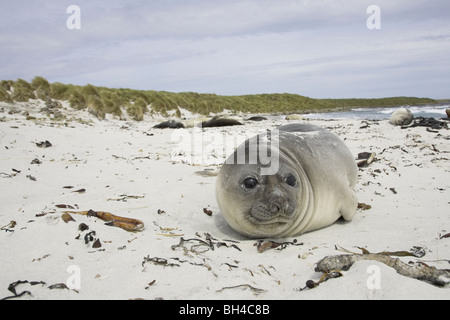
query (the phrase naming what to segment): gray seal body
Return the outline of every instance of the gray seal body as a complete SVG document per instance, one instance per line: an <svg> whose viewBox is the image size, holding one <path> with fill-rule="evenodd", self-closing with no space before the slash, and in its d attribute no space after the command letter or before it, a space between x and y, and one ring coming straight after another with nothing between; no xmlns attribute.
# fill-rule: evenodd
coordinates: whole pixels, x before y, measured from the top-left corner
<svg viewBox="0 0 450 320"><path fill-rule="evenodd" d="M401 108L392 113L392 114L389 120L390 123L394 125L408 125L413 121L414 117L412 113L409 109Z"/></svg>
<svg viewBox="0 0 450 320"><path fill-rule="evenodd" d="M357 198L354 190L357 178L357 165L350 151L341 139L334 134L318 126L307 124L289 124L279 128L274 135L268 138L266 133L255 136L239 146L229 157L220 170L216 183L216 198L222 214L232 228L243 235L256 238L267 237L289 237L330 225L342 216L346 220L351 220L357 209ZM252 156L259 149L266 144L271 159L277 159L275 170L265 170L268 165L267 158L262 158L260 152ZM245 161L239 161L239 155L246 155ZM252 162L252 158L257 160Z"/></svg>

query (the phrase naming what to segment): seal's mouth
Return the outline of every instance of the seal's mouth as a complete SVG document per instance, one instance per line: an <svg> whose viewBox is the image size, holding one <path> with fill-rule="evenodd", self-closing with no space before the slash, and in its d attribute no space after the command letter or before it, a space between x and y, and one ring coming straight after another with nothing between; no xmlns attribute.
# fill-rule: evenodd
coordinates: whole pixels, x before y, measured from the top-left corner
<svg viewBox="0 0 450 320"><path fill-rule="evenodd" d="M281 227L291 223L292 219L280 216L273 217L270 219L261 219L251 215L249 215L248 218L249 221L254 224L257 225L269 227Z"/></svg>
<svg viewBox="0 0 450 320"><path fill-rule="evenodd" d="M278 216L271 219L260 219L250 216L252 215L247 215L245 220L246 220L248 224L252 226L251 229L246 229L246 234L252 237L263 238L272 237L276 237L285 230L289 228L293 221L293 219L289 219L285 217Z"/></svg>
<svg viewBox="0 0 450 320"><path fill-rule="evenodd" d="M260 220L256 219L258 224L263 225L271 225L275 224L282 225L286 224L290 222L290 219L289 219L278 217L275 218L270 220Z"/></svg>

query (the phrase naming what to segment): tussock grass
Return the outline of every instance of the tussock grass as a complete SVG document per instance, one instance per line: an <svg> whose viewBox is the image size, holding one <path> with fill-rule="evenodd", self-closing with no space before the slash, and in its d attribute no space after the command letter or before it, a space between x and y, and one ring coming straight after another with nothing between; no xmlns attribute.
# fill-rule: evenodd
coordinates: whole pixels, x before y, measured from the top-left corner
<svg viewBox="0 0 450 320"><path fill-rule="evenodd" d="M84 96L80 89L76 88L73 88L71 91L70 96L68 100L70 104L70 107L80 110L85 109L87 106L87 97Z"/></svg>
<svg viewBox="0 0 450 320"><path fill-rule="evenodd" d="M64 100L69 101L71 107L75 109L86 109L100 119L104 119L107 114L112 114L119 117L123 116L123 110L136 121L142 121L146 113L157 113L163 115L167 115L169 111L175 111L176 117L181 117L180 107L192 112L204 115L212 113L219 113L226 109L232 112L259 113L295 113L320 112L342 110L358 107L382 107L406 105L416 105L437 103L436 101L428 98L405 97L393 97L378 99L316 99L294 94L263 94L232 96L222 96L214 94L201 94L193 92L186 92L176 93L161 91L98 87L91 84L80 86L58 83L49 83L45 78L38 76L33 79L31 84L22 79L16 81L4 80L0 82L0 101L27 101L34 98Z"/></svg>
<svg viewBox="0 0 450 320"><path fill-rule="evenodd" d="M338 108L353 107L351 108L360 107L388 107L404 105L416 105L437 103L438 101L427 98L409 97L402 96L398 97L393 97L373 99L324 99L322 100L328 103L334 108Z"/></svg>
<svg viewBox="0 0 450 320"><path fill-rule="evenodd" d="M11 99L14 101L22 102L26 102L30 99L34 99L36 98L33 87L26 81L22 79L18 79L18 80L14 82L13 89L13 91L11 95Z"/></svg>
<svg viewBox="0 0 450 320"><path fill-rule="evenodd" d="M103 102L103 105L107 113L113 114L114 115L120 117L122 116L122 111L121 107L125 105L126 104L126 100L121 97L120 95L115 92L106 91L102 91L101 94L101 98Z"/></svg>
<svg viewBox="0 0 450 320"><path fill-rule="evenodd" d="M58 82L50 84L50 90L49 92L52 99L63 100L69 100L70 96L72 92L71 87L70 85L67 85Z"/></svg>
<svg viewBox="0 0 450 320"><path fill-rule="evenodd" d="M128 104L127 108L127 112L134 120L138 121L142 121L145 113L148 111L147 106L148 104L144 98L140 97L135 101Z"/></svg>
<svg viewBox="0 0 450 320"><path fill-rule="evenodd" d="M11 103L13 102L13 101L10 96L7 90L2 86L0 86L0 101Z"/></svg>
<svg viewBox="0 0 450 320"><path fill-rule="evenodd" d="M37 76L32 80L31 85L34 90L37 90L41 89L43 91L47 93L50 93L50 85L48 81L44 78L39 76Z"/></svg>
<svg viewBox="0 0 450 320"><path fill-rule="evenodd" d="M13 86L14 82L11 80L1 80L0 82L0 86L9 91L10 91L12 86Z"/></svg>

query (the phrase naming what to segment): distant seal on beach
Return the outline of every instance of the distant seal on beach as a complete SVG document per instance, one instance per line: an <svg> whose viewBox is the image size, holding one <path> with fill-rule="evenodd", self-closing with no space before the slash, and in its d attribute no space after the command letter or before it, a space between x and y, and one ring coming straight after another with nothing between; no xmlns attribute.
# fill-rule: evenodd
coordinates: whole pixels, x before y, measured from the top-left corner
<svg viewBox="0 0 450 320"><path fill-rule="evenodd" d="M203 117L199 117L201 118L196 118L192 119L184 120L182 122L185 128L192 128L196 126L205 121L209 120L209 118Z"/></svg>
<svg viewBox="0 0 450 320"><path fill-rule="evenodd" d="M178 121L174 120L167 120L169 121L165 121L158 124L153 127L154 128L164 129L165 128L183 128L185 127L184 124Z"/></svg>
<svg viewBox="0 0 450 320"><path fill-rule="evenodd" d="M261 116L253 116L245 120L250 121L262 121L269 120L265 117Z"/></svg>
<svg viewBox="0 0 450 320"><path fill-rule="evenodd" d="M290 114L285 117L285 120L303 120L305 119L302 115L298 114Z"/></svg>
<svg viewBox="0 0 450 320"><path fill-rule="evenodd" d="M413 121L414 117L410 110L409 109L401 108L392 113L389 122L394 125L408 125Z"/></svg>
<svg viewBox="0 0 450 320"><path fill-rule="evenodd" d="M342 140L334 134L320 127L308 124L289 124L279 128L278 133L272 129L270 138L265 132L247 140L230 155L221 168L216 181L216 196L219 207L225 219L234 230L249 237L289 237L330 225L342 216L346 220L351 220L357 209L357 198L354 189L356 183L358 170L353 156ZM267 160L261 150L267 147L270 151L271 164ZM270 166L276 167L274 171L270 173ZM258 160L249 162L252 157ZM261 174L265 169L267 174Z"/></svg>
<svg viewBox="0 0 450 320"><path fill-rule="evenodd" d="M232 117L231 117L216 116L211 119L207 121L203 121L200 126L204 128L209 127L218 127L227 126L242 125L244 124L240 121Z"/></svg>

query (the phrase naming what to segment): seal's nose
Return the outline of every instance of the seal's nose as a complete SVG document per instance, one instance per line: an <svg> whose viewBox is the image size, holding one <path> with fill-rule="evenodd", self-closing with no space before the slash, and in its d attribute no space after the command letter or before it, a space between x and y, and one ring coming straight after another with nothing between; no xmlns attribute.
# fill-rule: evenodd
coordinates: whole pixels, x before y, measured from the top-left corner
<svg viewBox="0 0 450 320"><path fill-rule="evenodd" d="M274 200L270 205L270 212L275 215L275 214L279 213L282 207L280 201L278 200Z"/></svg>
<svg viewBox="0 0 450 320"><path fill-rule="evenodd" d="M277 176L267 176L267 184L266 195L268 200L268 210L273 217L281 213L282 214L286 206L286 202L285 195L283 191L278 185L279 182Z"/></svg>

